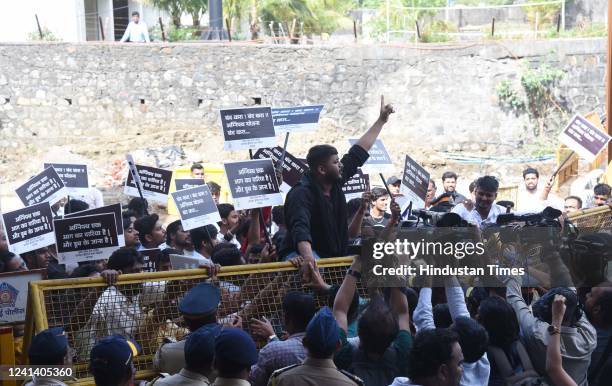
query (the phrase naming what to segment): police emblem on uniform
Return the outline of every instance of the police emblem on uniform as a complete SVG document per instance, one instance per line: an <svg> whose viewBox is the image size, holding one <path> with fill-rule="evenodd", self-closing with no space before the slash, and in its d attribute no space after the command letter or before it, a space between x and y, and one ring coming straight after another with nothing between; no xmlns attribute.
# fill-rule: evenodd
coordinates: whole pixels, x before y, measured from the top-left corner
<svg viewBox="0 0 612 386"><path fill-rule="evenodd" d="M16 302L19 291L15 288L6 282L2 282L0 285L0 308L10 307L14 307Z"/></svg>

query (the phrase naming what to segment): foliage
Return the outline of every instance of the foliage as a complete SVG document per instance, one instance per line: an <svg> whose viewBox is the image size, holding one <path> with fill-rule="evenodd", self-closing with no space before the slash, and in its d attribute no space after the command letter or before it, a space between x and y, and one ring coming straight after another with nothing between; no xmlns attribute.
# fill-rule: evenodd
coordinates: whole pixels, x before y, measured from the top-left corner
<svg viewBox="0 0 612 386"><path fill-rule="evenodd" d="M192 16L192 22L194 27L198 27L200 24L200 20L203 14L207 11L208 7L208 0L182 0L183 10L187 13Z"/></svg>
<svg viewBox="0 0 612 386"><path fill-rule="evenodd" d="M551 129L557 129L557 122L559 119L559 114L564 115L564 101L556 92L559 81L563 79L564 75L562 70L544 64L537 68L526 68L520 78L521 90L515 88L512 82L508 80L504 80L497 85L496 91L500 106L504 109L512 111L518 116L523 113L527 113L534 126L534 134L538 136Z"/></svg>
<svg viewBox="0 0 612 386"><path fill-rule="evenodd" d="M535 25L536 18L537 16L539 25L539 29L544 29L540 27L547 24L550 25L555 25L558 17L561 11L561 4L552 4L548 5L529 6L525 7L528 20ZM525 3L541 3L543 0L526 0Z"/></svg>
<svg viewBox="0 0 612 386"><path fill-rule="evenodd" d="M166 37L168 41L173 42L197 39L196 34L198 30L197 28L189 27L184 27L176 28L175 26L171 26L166 33Z"/></svg>
<svg viewBox="0 0 612 386"><path fill-rule="evenodd" d="M41 27L42 33L42 39L38 30L38 29L28 34L28 40L37 41L61 41L61 39L55 36L53 32L46 27Z"/></svg>
<svg viewBox="0 0 612 386"><path fill-rule="evenodd" d="M600 23L592 23L594 24L580 25L575 28L564 31L561 31L558 35L557 31L556 26L548 31L545 36L548 38L555 38L559 37L563 38L592 37L607 37L608 32L606 24Z"/></svg>
<svg viewBox="0 0 612 386"><path fill-rule="evenodd" d="M509 80L504 80L497 85L496 90L497 95L500 103L505 109L513 111L517 114L524 111L525 107L525 103L519 94L517 90L513 88L512 82Z"/></svg>
<svg viewBox="0 0 612 386"><path fill-rule="evenodd" d="M348 11L354 7L355 3L351 0L263 0L257 2L258 13L266 26L271 22L283 24L283 27L287 32L295 19L298 26L303 22L304 30L308 33L332 33L339 28L347 28L351 25L351 21L347 18Z"/></svg>
<svg viewBox="0 0 612 386"><path fill-rule="evenodd" d="M428 26L424 29L421 34L421 42L429 43L438 42L446 42L454 40L454 37L448 33L454 33L458 31L457 27L452 24L442 20L436 20L426 25Z"/></svg>
<svg viewBox="0 0 612 386"><path fill-rule="evenodd" d="M149 0L151 4L160 9L168 12L171 16L172 20L172 24L176 27L180 27L180 18L182 14L185 10L185 4L186 0Z"/></svg>

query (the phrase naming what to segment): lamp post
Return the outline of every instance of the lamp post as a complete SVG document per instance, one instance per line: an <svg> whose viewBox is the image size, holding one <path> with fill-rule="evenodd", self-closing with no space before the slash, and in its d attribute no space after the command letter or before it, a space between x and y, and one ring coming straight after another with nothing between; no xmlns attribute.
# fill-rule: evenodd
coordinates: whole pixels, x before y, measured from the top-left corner
<svg viewBox="0 0 612 386"><path fill-rule="evenodd" d="M208 0L209 24L209 30L202 34L202 40L227 40L228 36L227 32L224 28L223 7L222 0Z"/></svg>

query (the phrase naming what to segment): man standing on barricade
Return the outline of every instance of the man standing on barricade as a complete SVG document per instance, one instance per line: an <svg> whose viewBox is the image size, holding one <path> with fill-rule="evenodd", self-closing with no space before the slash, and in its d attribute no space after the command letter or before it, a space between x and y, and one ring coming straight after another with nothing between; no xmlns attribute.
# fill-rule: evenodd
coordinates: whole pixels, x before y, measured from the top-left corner
<svg viewBox="0 0 612 386"><path fill-rule="evenodd" d="M301 256L307 261L323 258L346 255L348 243L346 200L342 190L343 184L357 172L357 168L363 165L369 157L368 153L389 117L394 111L392 105L384 105L384 97L381 97L380 115L374 124L340 160L336 148L329 145L318 145L311 148L306 158L310 169L296 186L288 193L285 204L285 210L287 233L282 246L281 255L287 260L297 255Z"/></svg>

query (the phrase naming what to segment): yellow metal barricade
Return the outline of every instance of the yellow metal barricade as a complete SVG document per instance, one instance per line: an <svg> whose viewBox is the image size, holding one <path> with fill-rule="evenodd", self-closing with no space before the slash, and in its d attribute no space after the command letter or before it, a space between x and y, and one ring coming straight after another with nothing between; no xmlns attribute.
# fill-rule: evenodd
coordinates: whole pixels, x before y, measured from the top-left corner
<svg viewBox="0 0 612 386"><path fill-rule="evenodd" d="M612 206L602 206L578 211L570 214L568 217L578 228L587 228L591 230L596 230L605 228L609 229L612 228Z"/></svg>
<svg viewBox="0 0 612 386"><path fill-rule="evenodd" d="M96 340L113 333L132 336L142 346L142 353L135 361L138 379L149 379L155 376L152 363L153 356L165 337L170 336L180 340L188 331L182 326L177 306L184 293L202 281L209 280L204 269L185 270L120 275L116 286L110 287L100 278L63 279L31 282L29 304L30 312L27 316L25 346L30 343L32 334L50 327L63 326L69 337L69 342L76 352L74 365L79 385L92 383L87 365L90 351ZM277 331L281 332L282 310L282 298L290 290L311 291L302 287L300 273L289 263L270 263L265 264L224 267L212 282L222 289L222 298L217 317L221 323L241 315L244 330L249 330L249 321L253 318L268 318ZM317 262L323 277L328 284L341 284L352 257L323 259ZM326 295L314 294L319 306L332 304Z"/></svg>
<svg viewBox="0 0 612 386"><path fill-rule="evenodd" d="M15 357L15 348L14 343L13 328L9 326L0 327L0 365L9 365L13 366L16 364ZM5 386L16 386L16 381L12 380L4 380L0 381L0 385Z"/></svg>
<svg viewBox="0 0 612 386"><path fill-rule="evenodd" d="M579 156L574 152L566 146L562 144L559 147L556 152L556 164L559 166L563 164L563 166L558 172L554 182L554 191L559 193L561 186L574 177L578 174Z"/></svg>

